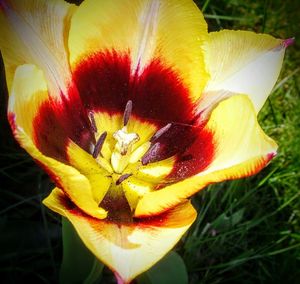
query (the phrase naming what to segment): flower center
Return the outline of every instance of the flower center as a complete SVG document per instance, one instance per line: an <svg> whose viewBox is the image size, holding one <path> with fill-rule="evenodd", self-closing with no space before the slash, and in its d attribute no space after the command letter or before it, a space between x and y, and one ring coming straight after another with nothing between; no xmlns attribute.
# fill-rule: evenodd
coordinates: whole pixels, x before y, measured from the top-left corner
<svg viewBox="0 0 300 284"><path fill-rule="evenodd" d="M132 102L128 100L122 117L119 115L100 113L97 114L89 113L90 120L92 129L95 134L96 141L92 150L92 156L104 171L104 176L111 178L111 183L104 197L98 205L108 210L110 218L117 218L111 216L122 216L126 219L130 219L138 201L145 193L155 190L157 186L171 170L173 165L172 158L167 161L156 159L160 149L160 145L156 140L168 130L172 124L168 124L157 131L157 126L149 122L141 121L135 117L132 119Z"/></svg>

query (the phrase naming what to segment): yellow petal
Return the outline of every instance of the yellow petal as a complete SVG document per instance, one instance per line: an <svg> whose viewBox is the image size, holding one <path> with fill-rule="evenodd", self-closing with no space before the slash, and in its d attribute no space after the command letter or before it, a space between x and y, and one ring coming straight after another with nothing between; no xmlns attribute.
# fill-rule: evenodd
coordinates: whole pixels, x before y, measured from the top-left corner
<svg viewBox="0 0 300 284"><path fill-rule="evenodd" d="M164 188L144 195L137 205L135 216L145 216L160 213L180 203L184 200L211 183L248 176L256 173L263 168L276 153L277 146L275 142L265 134L258 124L254 108L249 98L245 95L233 96L228 99L223 101L213 110L206 126L205 130L214 133L213 143L215 150L213 161L204 171L192 177Z"/></svg>
<svg viewBox="0 0 300 284"><path fill-rule="evenodd" d="M235 93L246 94L251 98L257 112L260 110L275 84L280 72L285 50L285 46L282 40L276 39L269 35L245 31L236 31L222 30L224 31L210 33L206 53L206 64L211 77L205 90L206 92L223 90Z"/></svg>
<svg viewBox="0 0 300 284"><path fill-rule="evenodd" d="M124 191L125 196L129 204L132 211L134 211L139 200L143 195L153 190L154 185L150 183L133 177L131 177L122 182L122 187Z"/></svg>
<svg viewBox="0 0 300 284"><path fill-rule="evenodd" d="M33 120L41 104L48 100L47 86L42 71L33 65L26 64L17 68L13 82L11 94L8 105L8 114L13 132L14 136L23 148L37 161L42 164L49 174L53 177L55 182L59 184L65 191L74 203L86 212L95 217L102 218L106 216L106 212L100 208L94 198L89 180L74 168L60 162L52 158L46 156L41 153L33 142L34 138L33 131Z"/></svg>
<svg viewBox="0 0 300 284"><path fill-rule="evenodd" d="M60 94L59 90L66 91L66 84L70 77L68 62L68 53L66 49L66 37L68 33L70 17L76 7L62 0L52 0L54 1L41 0L37 1L33 0L22 1L16 0L3 0L0 5L0 46L4 61L9 91L10 89L14 72L18 65L29 63L35 64L44 71L48 82L49 80L54 94Z"/></svg>
<svg viewBox="0 0 300 284"><path fill-rule="evenodd" d="M104 169L100 167L100 166L92 156L86 152L73 142L70 142L67 148L68 155L68 159L71 165L73 166L82 174L88 179L90 184L94 199L98 205L102 201L110 186L112 181L111 177L109 177L110 173Z"/></svg>
<svg viewBox="0 0 300 284"><path fill-rule="evenodd" d="M158 183L162 182L165 177L169 174L170 174L173 168L175 162L175 158L171 156L171 158L166 159L156 162L150 163L144 166L140 165L134 173L135 176L145 181Z"/></svg>
<svg viewBox="0 0 300 284"><path fill-rule="evenodd" d="M41 164L41 165L53 179L55 183L59 185L73 202L82 210L93 217L102 219L106 217L107 215L105 210L98 207L98 203L94 199L94 198L89 181L85 176L79 173L76 169L72 167L62 163L52 158L47 157L40 152L33 143L29 136L24 132L24 129L17 125L13 113L9 113L10 121L13 131L14 136L19 143L33 158L35 160Z"/></svg>
<svg viewBox="0 0 300 284"><path fill-rule="evenodd" d="M52 191L51 195L44 200L44 204L61 215L66 216L73 225L82 240L89 249L119 277L127 284L138 275L147 270L163 257L169 250L171 250L194 221L196 217L196 212L189 202L179 205L168 212L156 218L142 219L126 224L119 224L104 220L98 220L90 217L82 213L77 209L73 209L69 207L66 197L60 189L57 188Z"/></svg>
<svg viewBox="0 0 300 284"><path fill-rule="evenodd" d="M25 64L27 65L19 66L16 70L11 90L11 94L9 98L8 108L8 112L14 113L17 125L22 128L33 140L33 120L37 113L42 103L48 100L48 96L47 85L42 71L33 65Z"/></svg>
<svg viewBox="0 0 300 284"><path fill-rule="evenodd" d="M170 0L166 1L158 0L145 1L141 0L119 0L109 1L85 0L80 6L72 19L69 41L70 59L73 70L78 62L96 53L114 50L121 54L130 52L132 74L140 73L153 59L159 59L169 67L173 67L189 88L193 99L198 98L206 83L208 77L204 67L204 60L202 47L207 38L207 26L201 13L192 0Z"/></svg>

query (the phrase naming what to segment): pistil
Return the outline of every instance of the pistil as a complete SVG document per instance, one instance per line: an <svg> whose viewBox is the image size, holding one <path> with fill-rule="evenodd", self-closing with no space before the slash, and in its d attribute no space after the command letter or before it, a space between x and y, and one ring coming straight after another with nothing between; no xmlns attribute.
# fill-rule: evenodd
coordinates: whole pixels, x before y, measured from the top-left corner
<svg viewBox="0 0 300 284"><path fill-rule="evenodd" d="M115 148L116 150L120 152L122 156L125 156L129 150L131 150L132 145L136 143L140 139L138 134L134 133L128 133L127 131L127 127L125 126L120 130L116 131L113 135L113 136L117 142Z"/></svg>
<svg viewBox="0 0 300 284"><path fill-rule="evenodd" d="M129 100L126 105L124 112L123 119L123 128L113 133L113 137L116 141L115 147L111 157L111 162L112 166L116 173L122 173L124 169L125 169L129 162L130 156L132 152L132 147L136 142L140 140L139 134L132 132L133 133L128 132L127 126L132 112L132 101Z"/></svg>

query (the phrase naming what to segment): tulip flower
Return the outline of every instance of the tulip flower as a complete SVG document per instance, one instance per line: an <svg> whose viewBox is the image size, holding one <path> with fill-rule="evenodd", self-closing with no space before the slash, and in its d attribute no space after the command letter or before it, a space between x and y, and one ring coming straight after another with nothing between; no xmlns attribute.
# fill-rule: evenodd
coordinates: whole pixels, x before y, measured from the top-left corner
<svg viewBox="0 0 300 284"><path fill-rule="evenodd" d="M43 203L69 220L88 249L114 272L120 283L128 283L153 265L172 249L197 217L189 198L209 184L253 175L266 166L276 153L277 144L263 132L257 121L257 115L271 91L279 75L285 50L292 40L280 40L268 35L250 32L225 30L209 33L203 15L191 0L115 0L111 1L85 0L79 7L60 0L30 0L24 1L0 0L0 42L9 93L8 118L16 140L51 177L57 185Z"/></svg>

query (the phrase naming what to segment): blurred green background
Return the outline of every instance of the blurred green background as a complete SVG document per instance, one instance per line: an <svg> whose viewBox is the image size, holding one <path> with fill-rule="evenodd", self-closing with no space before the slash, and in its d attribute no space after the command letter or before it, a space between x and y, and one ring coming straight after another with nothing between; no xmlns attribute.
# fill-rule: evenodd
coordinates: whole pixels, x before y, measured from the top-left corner
<svg viewBox="0 0 300 284"><path fill-rule="evenodd" d="M234 181L211 186L194 197L193 202L199 213L197 220L189 232L176 247L177 252L183 257L189 273L189 283L299 283L300 275L300 114L300 75L300 1L294 0L281 1L277 0L253 1L230 0L226 1L195 1L203 11L208 22L210 32L224 28L251 30L268 33L276 37L283 38L296 37L296 43L287 50L282 72L273 92L259 116L260 123L267 134L279 143L279 153L269 166L256 176L247 179ZM0 258L0 283L23 283L29 281L36 283L57 283L59 268L62 256L61 225L60 217L43 206L40 201L50 192L53 185L46 175L18 145L13 138L6 119L7 94L5 85L4 72L1 64L0 129ZM111 273L105 268L101 283L115 283Z"/></svg>

